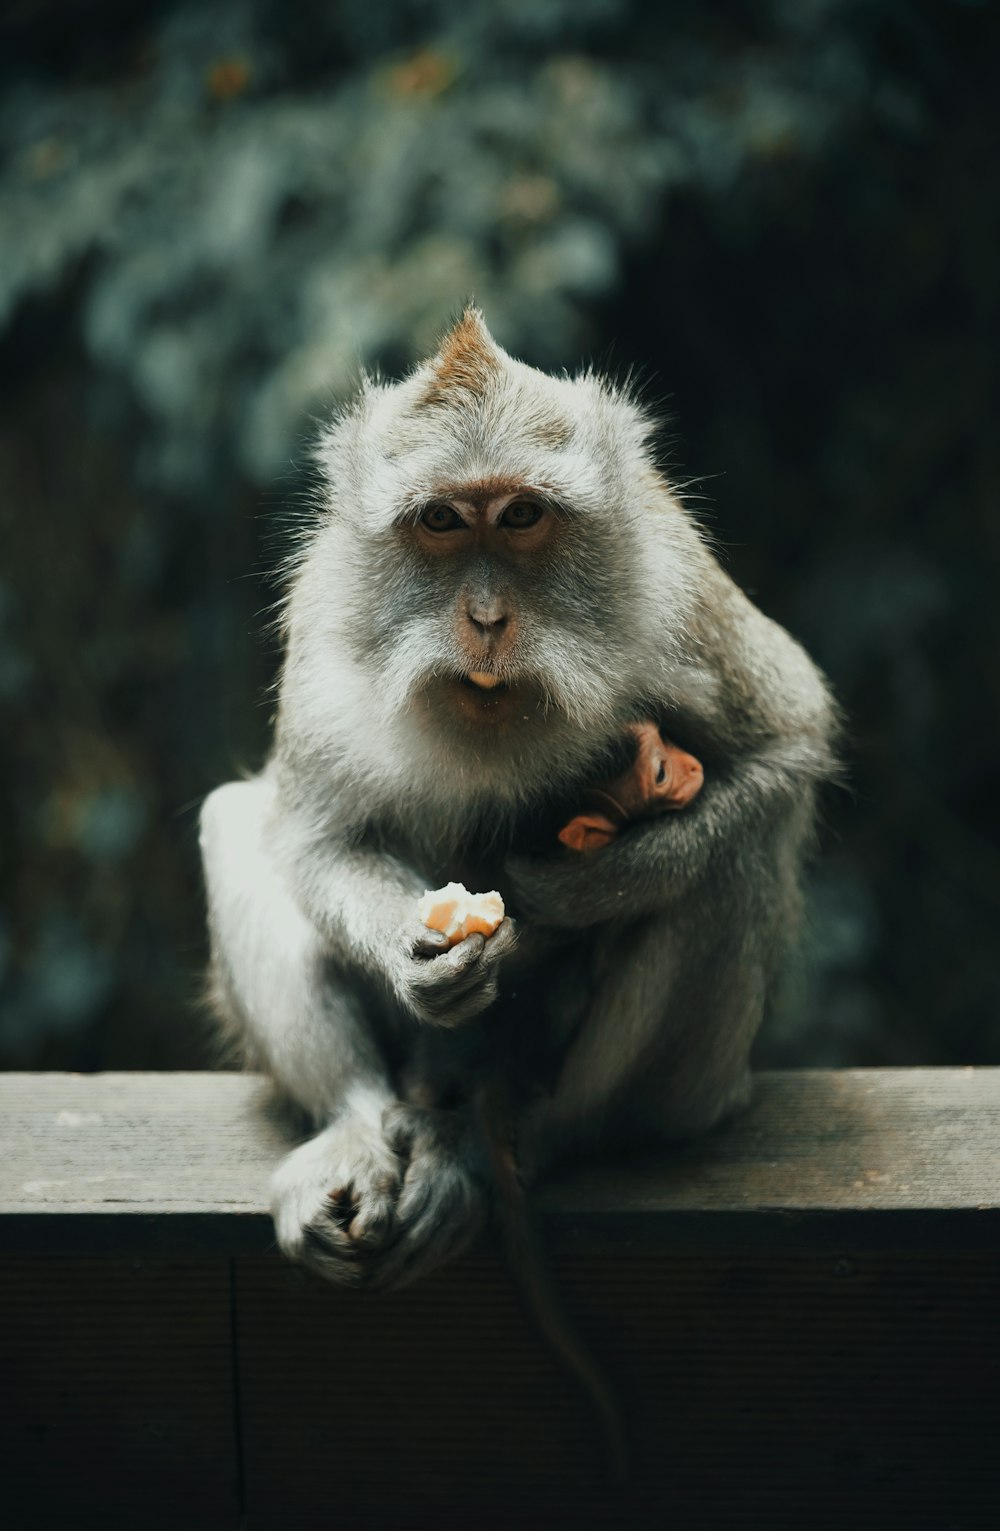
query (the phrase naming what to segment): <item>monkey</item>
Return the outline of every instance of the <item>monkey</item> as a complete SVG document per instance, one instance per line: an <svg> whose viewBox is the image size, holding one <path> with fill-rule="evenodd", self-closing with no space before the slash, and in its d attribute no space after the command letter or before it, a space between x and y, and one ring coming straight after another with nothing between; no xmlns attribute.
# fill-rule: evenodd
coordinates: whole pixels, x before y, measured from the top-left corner
<svg viewBox="0 0 1000 1531"><path fill-rule="evenodd" d="M836 709L824 677L795 640L753 605L726 572L655 458L655 422L630 392L593 372L550 377L507 354L471 306L428 358L397 383L364 378L355 398L323 428L316 448L321 500L290 573L283 613L284 652L271 753L259 775L215 788L199 817L209 925L211 1003L223 1027L309 1121L309 1135L276 1169L271 1202L280 1250L334 1282L386 1290L414 1281L467 1248L485 1226L494 1178L476 1103L499 1074L520 1176L528 1183L562 1162L706 1134L749 1102L750 1051L799 911L802 867L815 838L816 791L835 771ZM610 779L622 732L647 720L703 767L704 783L682 810L628 822L604 846L579 855L556 838L594 782ZM476 933L448 950L416 917L419 894L450 881L502 892L509 914L489 939Z"/></svg>

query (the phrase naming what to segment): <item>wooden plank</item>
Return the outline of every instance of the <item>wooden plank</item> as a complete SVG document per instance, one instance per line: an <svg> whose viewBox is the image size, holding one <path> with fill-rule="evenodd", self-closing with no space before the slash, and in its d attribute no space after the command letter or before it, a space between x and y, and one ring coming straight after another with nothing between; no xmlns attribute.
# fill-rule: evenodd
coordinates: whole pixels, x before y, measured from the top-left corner
<svg viewBox="0 0 1000 1531"><path fill-rule="evenodd" d="M257 1078L229 1075L0 1076L0 1373L3 1377L4 1507L17 1525L85 1524L293 1531L315 1525L493 1527L765 1528L769 1531L993 1531L1000 1494L1000 1309L996 1297L1000 1178L1000 1069L769 1074L761 1077L753 1110L722 1133L671 1155L564 1176L539 1193L562 1295L622 1396L636 1453L633 1478L612 1493L601 1479L593 1418L520 1309L503 1265L483 1251L398 1294L350 1293L327 1286L277 1258L265 1202L269 1171L291 1142Z"/></svg>
<svg viewBox="0 0 1000 1531"><path fill-rule="evenodd" d="M997 1248L1000 1234L1000 1069L794 1071L759 1075L754 1106L740 1120L698 1144L650 1159L589 1169L554 1181L539 1195L550 1238L571 1248L605 1248L623 1254L675 1249L836 1247L870 1239L878 1246ZM0 1247L25 1252L157 1251L173 1255L264 1251L273 1244L266 1191L272 1166L294 1141L268 1103L267 1086L257 1077L223 1073L0 1076Z"/></svg>
<svg viewBox="0 0 1000 1531"><path fill-rule="evenodd" d="M321 1505L332 1523L371 1531L424 1524L445 1531L504 1531L513 1526L716 1531L722 1527L800 1531L994 1531L1000 1487L997 1386L1000 1352L995 1259L933 1251L922 1256L648 1256L627 1260L591 1255L556 1263L563 1298L615 1382L633 1442L633 1472L626 1486L607 1486L593 1416L525 1319L497 1263L471 1258L402 1293L381 1295L333 1289L274 1260L251 1256L238 1262L240 1371L249 1523L257 1531L313 1531Z"/></svg>
<svg viewBox="0 0 1000 1531"><path fill-rule="evenodd" d="M230 1262L122 1260L55 1260L28 1257L0 1259L0 1409L2 1413L2 1506L4 1523L12 1527L140 1527L154 1531L234 1531L240 1523L240 1485L232 1354Z"/></svg>

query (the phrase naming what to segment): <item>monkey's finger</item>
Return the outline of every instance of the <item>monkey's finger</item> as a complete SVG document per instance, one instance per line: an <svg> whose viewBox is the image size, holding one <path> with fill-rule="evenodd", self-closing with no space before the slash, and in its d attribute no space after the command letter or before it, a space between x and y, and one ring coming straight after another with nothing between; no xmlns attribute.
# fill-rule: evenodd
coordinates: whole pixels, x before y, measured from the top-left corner
<svg viewBox="0 0 1000 1531"><path fill-rule="evenodd" d="M411 935L410 948L412 955L423 957L433 957L442 953L447 949L448 939L444 933L422 926Z"/></svg>
<svg viewBox="0 0 1000 1531"><path fill-rule="evenodd" d="M483 960L489 962L496 961L510 953L517 946L518 936L516 924L511 918L505 917L492 935L486 939L483 951Z"/></svg>
<svg viewBox="0 0 1000 1531"><path fill-rule="evenodd" d="M485 945L485 939L481 933L474 933L452 947L435 966L453 977L457 977L466 973L478 962Z"/></svg>
<svg viewBox="0 0 1000 1531"><path fill-rule="evenodd" d="M461 944L464 950L459 947L427 964L417 965L412 977L412 989L422 1003L435 1008L449 1008L482 984L488 973L492 971L482 959L484 939L478 935L467 939L474 945Z"/></svg>
<svg viewBox="0 0 1000 1531"><path fill-rule="evenodd" d="M496 1000L498 992L498 981L494 978L483 981L477 970L472 979L444 988L437 988L424 993L415 1001L414 1006L420 1018L428 1024L438 1027L452 1028L459 1026L481 1014Z"/></svg>
<svg viewBox="0 0 1000 1531"><path fill-rule="evenodd" d="M426 1128L427 1112L425 1108L401 1102L395 1102L383 1110L381 1121L383 1135L391 1150L402 1159L408 1159L413 1144L418 1134Z"/></svg>

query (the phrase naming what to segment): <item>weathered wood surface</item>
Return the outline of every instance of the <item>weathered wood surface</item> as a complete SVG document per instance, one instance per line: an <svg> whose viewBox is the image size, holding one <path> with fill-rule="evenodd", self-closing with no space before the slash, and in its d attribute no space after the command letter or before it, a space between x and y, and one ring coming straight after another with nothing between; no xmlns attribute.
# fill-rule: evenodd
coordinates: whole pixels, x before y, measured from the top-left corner
<svg viewBox="0 0 1000 1531"><path fill-rule="evenodd" d="M995 1257L940 1252L867 1255L850 1250L839 1255L562 1256L556 1266L561 1294L624 1404L633 1451L634 1475L624 1490L605 1483L592 1412L541 1342L497 1261L467 1259L411 1289L377 1298L327 1288L265 1256L238 1261L237 1300L246 1498L252 1528L315 1530L322 1505L331 1524L366 1531L408 1528L563 1531L996 1531L1000 1498L1000 1328Z"/></svg>
<svg viewBox="0 0 1000 1531"><path fill-rule="evenodd" d="M611 1490L603 1479L592 1413L525 1315L504 1265L483 1249L404 1291L382 1294L333 1288L277 1257L265 1205L269 1172L290 1141L259 1080L230 1074L0 1077L0 1429L4 1517L21 1531L67 1525L197 1531L377 1531L434 1524L441 1531L574 1527L574 1531L723 1531L994 1531L1000 1499L1000 1304L997 1300L1000 1193L1000 1069L767 1074L749 1115L706 1142L669 1156L567 1176L541 1193L560 1291L623 1402L635 1461L629 1483Z"/></svg>
<svg viewBox="0 0 1000 1531"><path fill-rule="evenodd" d="M234 1388L231 1261L21 1258L0 1258L0 1519L16 1531L120 1528L138 1531L224 1531L239 1524L240 1458Z"/></svg>
<svg viewBox="0 0 1000 1531"><path fill-rule="evenodd" d="M539 1195L549 1233L558 1242L625 1253L675 1249L833 1247L871 1237L879 1247L996 1247L1000 1242L1000 1069L960 1069L807 1071L761 1074L751 1111L705 1141L658 1157L575 1172L548 1185ZM20 1074L0 1076L0 1248L84 1253L150 1249L173 1255L265 1251L273 1241L266 1196L270 1171L295 1139L270 1105L266 1085L257 1077L226 1073L92 1075Z"/></svg>

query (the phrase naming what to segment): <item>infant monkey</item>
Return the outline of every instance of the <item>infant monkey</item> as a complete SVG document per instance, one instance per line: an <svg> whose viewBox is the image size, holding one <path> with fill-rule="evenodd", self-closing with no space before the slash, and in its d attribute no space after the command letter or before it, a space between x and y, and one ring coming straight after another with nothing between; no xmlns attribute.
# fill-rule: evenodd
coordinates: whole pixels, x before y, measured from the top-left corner
<svg viewBox="0 0 1000 1531"><path fill-rule="evenodd" d="M595 811L577 815L560 830L558 838L568 848L579 851L595 850L609 844L623 826L634 820L684 808L697 796L704 782L703 766L695 757L663 739L656 725L648 721L630 725L628 731L635 741L635 757L628 769L609 780L589 789L586 795Z"/></svg>

